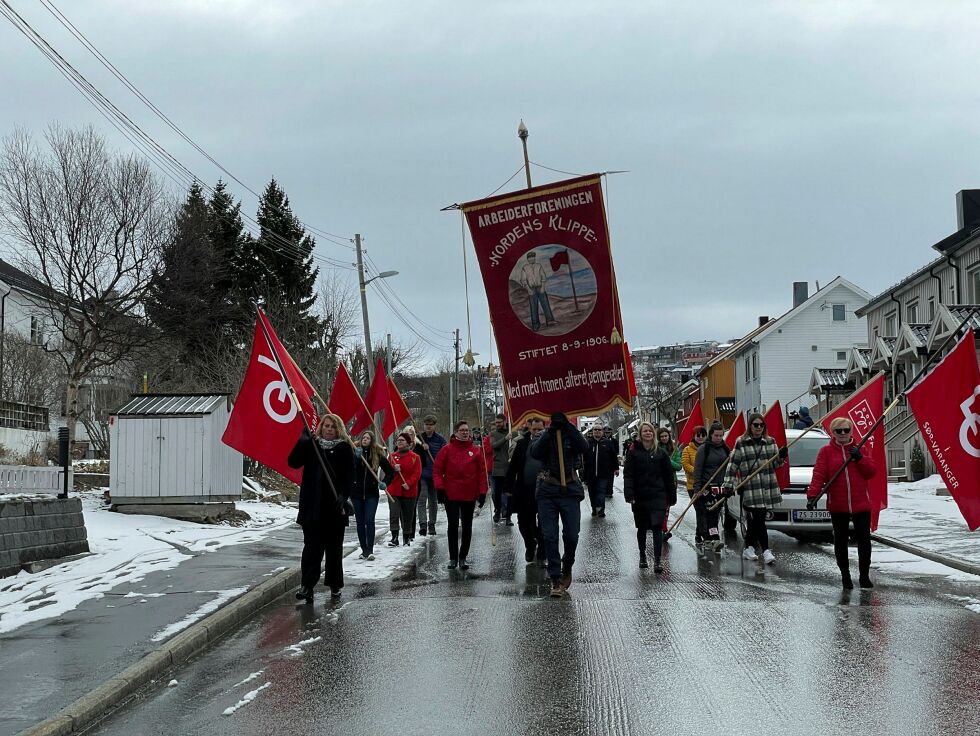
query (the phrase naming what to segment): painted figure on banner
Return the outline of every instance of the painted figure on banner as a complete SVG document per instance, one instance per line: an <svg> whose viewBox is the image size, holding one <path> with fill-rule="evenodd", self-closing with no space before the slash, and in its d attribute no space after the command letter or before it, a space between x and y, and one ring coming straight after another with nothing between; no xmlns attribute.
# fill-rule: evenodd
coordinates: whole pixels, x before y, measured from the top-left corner
<svg viewBox="0 0 980 736"><path fill-rule="evenodd" d="M515 314L526 327L544 336L564 335L579 327L591 314L596 302L598 289L594 272L586 258L574 250L562 245L544 245L531 250L514 266L509 281L510 304Z"/></svg>

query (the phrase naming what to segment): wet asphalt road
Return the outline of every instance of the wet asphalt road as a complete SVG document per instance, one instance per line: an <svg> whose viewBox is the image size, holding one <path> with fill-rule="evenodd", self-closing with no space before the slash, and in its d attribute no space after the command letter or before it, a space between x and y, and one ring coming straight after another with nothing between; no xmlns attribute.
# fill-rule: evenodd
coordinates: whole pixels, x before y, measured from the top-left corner
<svg viewBox="0 0 980 736"><path fill-rule="evenodd" d="M723 559L698 560L687 521L671 543L664 575L638 569L632 518L618 495L605 519L584 518L574 583L564 600L549 599L544 571L525 564L518 529L500 527L497 547L491 547L489 513L478 518L471 570L467 574L446 571L445 536L424 543L415 563L385 582L348 586L341 606L331 606L321 597L309 608L287 597L177 673L175 687L160 683L89 733L106 734L407 734L922 734L980 734L980 617L956 598L980 594L975 583L952 582L940 577L878 573L876 590L843 595L830 548L802 544L772 533L777 562L773 569L741 561L734 546ZM261 687L254 698L229 715L221 714Z"/></svg>

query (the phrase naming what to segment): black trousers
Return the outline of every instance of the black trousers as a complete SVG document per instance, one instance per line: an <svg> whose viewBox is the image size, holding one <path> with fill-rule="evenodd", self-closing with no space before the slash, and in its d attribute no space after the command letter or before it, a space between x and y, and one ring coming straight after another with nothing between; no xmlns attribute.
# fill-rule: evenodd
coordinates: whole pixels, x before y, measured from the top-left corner
<svg viewBox="0 0 980 736"><path fill-rule="evenodd" d="M747 507L743 507L746 518L746 523L747 527L745 539L745 546L750 547L755 546L762 552L769 549L769 542L767 529L765 519L767 512L766 508Z"/></svg>
<svg viewBox="0 0 980 736"><path fill-rule="evenodd" d="M871 551L871 511L866 511L853 514L845 512L832 512L831 517L834 533L834 545L835 555L839 568L843 574L849 574L848 542L849 532L849 522L853 521L855 535L857 543L859 567L859 572L862 577L867 577L870 571Z"/></svg>
<svg viewBox="0 0 980 736"><path fill-rule="evenodd" d="M450 559L456 561L467 556L471 542L474 511L476 503L475 501L454 501L448 500L444 503L447 517L447 533ZM461 523L462 529L461 535L459 529Z"/></svg>
<svg viewBox="0 0 980 736"><path fill-rule="evenodd" d="M301 561L301 580L304 587L314 587L319 580L321 569L321 561L326 557L324 584L334 590L338 590L344 586L343 571L343 543L346 525L344 517L337 517L303 525L304 544Z"/></svg>
<svg viewBox="0 0 980 736"><path fill-rule="evenodd" d="M545 559L543 532L538 519L537 506L533 498L529 501L517 501L512 495L511 504L517 503L518 528L524 542L526 550L536 554L538 559Z"/></svg>
<svg viewBox="0 0 980 736"><path fill-rule="evenodd" d="M664 534L663 529L663 523L667 513L666 509L653 509L634 503L633 508L634 520L637 531L637 541L639 550L642 556L646 554L646 539L648 531L652 532L654 544L654 554L656 561L661 558Z"/></svg>

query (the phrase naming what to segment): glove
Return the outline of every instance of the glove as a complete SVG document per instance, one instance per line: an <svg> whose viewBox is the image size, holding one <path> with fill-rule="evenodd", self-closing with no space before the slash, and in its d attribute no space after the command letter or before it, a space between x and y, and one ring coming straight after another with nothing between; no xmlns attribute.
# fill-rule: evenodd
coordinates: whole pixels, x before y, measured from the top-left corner
<svg viewBox="0 0 980 736"><path fill-rule="evenodd" d="M570 424L566 415L561 412L556 412L551 415L551 426L556 429L562 429Z"/></svg>
<svg viewBox="0 0 980 736"><path fill-rule="evenodd" d="M812 511L816 509L818 502L816 498L812 498L807 500L806 506L807 510Z"/></svg>
<svg viewBox="0 0 980 736"><path fill-rule="evenodd" d="M858 447L854 446L856 447L851 448L850 452L850 456L854 462L860 462L863 457Z"/></svg>
<svg viewBox="0 0 980 736"><path fill-rule="evenodd" d="M485 504L486 498L486 494L481 494L479 497L478 504L479 508L483 508Z"/></svg>
<svg viewBox="0 0 980 736"><path fill-rule="evenodd" d="M742 487L738 488L736 492L740 497L742 496L744 492L744 488L740 488Z"/></svg>
<svg viewBox="0 0 980 736"><path fill-rule="evenodd" d="M725 498L729 498L735 495L734 489L730 488L725 488L722 493L722 494Z"/></svg>
<svg viewBox="0 0 980 736"><path fill-rule="evenodd" d="M784 446L784 447L779 448L778 453L779 458L785 460L788 456L788 447Z"/></svg>
<svg viewBox="0 0 980 736"><path fill-rule="evenodd" d="M386 483L382 481L381 480L378 484L379 491L385 491L387 487Z"/></svg>
<svg viewBox="0 0 980 736"><path fill-rule="evenodd" d="M437 490L437 500L439 504L445 504L447 500L446 492L442 490Z"/></svg>

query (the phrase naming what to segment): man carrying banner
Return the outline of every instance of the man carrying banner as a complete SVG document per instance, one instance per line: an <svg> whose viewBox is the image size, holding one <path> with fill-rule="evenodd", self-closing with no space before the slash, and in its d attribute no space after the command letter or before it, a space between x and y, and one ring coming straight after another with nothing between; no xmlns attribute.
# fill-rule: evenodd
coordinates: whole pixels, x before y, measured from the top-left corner
<svg viewBox="0 0 980 736"><path fill-rule="evenodd" d="M511 519L512 510L508 506L508 499L504 493L505 483L510 457L510 442L518 433L509 431L505 414L497 414L494 421L494 426L488 437L492 455L490 460L492 493L492 498L494 505L493 522L498 523L503 516L508 526L514 525Z"/></svg>
<svg viewBox="0 0 980 736"><path fill-rule="evenodd" d="M582 457L588 450L588 443L564 413L558 412L551 415L551 424L531 445L530 456L541 462L543 467L536 486L536 496L548 563L548 574L552 582L551 597L561 597L570 586L580 528L581 502L585 496L584 487L576 472ZM561 522L561 533L565 552L560 556L559 543L559 518Z"/></svg>

